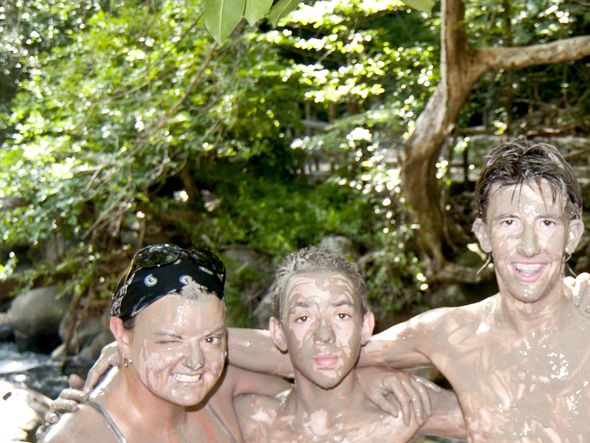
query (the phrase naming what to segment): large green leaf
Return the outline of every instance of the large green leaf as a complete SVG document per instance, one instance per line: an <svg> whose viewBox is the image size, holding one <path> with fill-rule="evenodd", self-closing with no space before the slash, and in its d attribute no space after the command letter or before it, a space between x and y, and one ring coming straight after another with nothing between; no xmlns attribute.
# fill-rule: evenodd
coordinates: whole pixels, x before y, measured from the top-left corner
<svg viewBox="0 0 590 443"><path fill-rule="evenodd" d="M431 13L433 7L435 3L435 0L402 0L404 3L413 8L422 11L429 13Z"/></svg>
<svg viewBox="0 0 590 443"><path fill-rule="evenodd" d="M269 21L273 26L277 24L278 20L297 8L301 0L280 0L276 5L272 7L271 11L268 17Z"/></svg>
<svg viewBox="0 0 590 443"><path fill-rule="evenodd" d="M254 25L257 21L266 16L272 5L273 0L247 0L244 15L250 25Z"/></svg>
<svg viewBox="0 0 590 443"><path fill-rule="evenodd" d="M231 33L240 21L244 12L246 0L206 0L203 13L205 25L210 34L221 44Z"/></svg>

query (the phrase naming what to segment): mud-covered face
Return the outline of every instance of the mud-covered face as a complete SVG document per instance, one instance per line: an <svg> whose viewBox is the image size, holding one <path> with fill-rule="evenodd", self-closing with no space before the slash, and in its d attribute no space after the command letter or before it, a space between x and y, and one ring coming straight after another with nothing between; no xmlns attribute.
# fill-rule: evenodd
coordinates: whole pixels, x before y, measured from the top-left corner
<svg viewBox="0 0 590 443"><path fill-rule="evenodd" d="M358 359L361 347L372 331L366 332L363 327L365 318L362 314L361 303L354 291L353 286L347 278L338 273L307 273L298 275L292 279L287 287L281 317L283 338L295 371L322 388L329 389L340 383L353 369Z"/></svg>
<svg viewBox="0 0 590 443"><path fill-rule="evenodd" d="M215 295L204 293L196 299L178 295L169 295L158 300L138 314L134 329L130 332L129 355L140 380L153 394L176 405L191 406L200 403L217 382L224 368L226 352L226 328L223 304Z"/></svg>
<svg viewBox="0 0 590 443"><path fill-rule="evenodd" d="M474 229L483 248L491 250L493 255L498 283L501 292L521 302L529 303L538 301L551 295L560 296L562 278L564 271L564 259L566 251L573 252L579 240L583 227L580 220L569 220L565 210L564 197L560 195L553 199L550 186L546 181L541 181L540 187L534 183L501 187L497 185L491 188L488 212L484 223L475 221Z"/></svg>

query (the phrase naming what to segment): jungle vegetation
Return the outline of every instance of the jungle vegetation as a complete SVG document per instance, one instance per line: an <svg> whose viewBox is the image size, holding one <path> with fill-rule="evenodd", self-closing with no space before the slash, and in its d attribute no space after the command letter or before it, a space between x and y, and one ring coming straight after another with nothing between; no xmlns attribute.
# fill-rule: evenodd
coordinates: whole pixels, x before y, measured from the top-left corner
<svg viewBox="0 0 590 443"><path fill-rule="evenodd" d="M153 242L170 241L185 246L204 245L222 254L229 266L228 295L232 325L252 325L274 265L290 251L331 238L348 239L350 257L358 262L369 283L371 304L383 322L440 304L440 294L451 285L476 285L482 277L474 277L483 260L469 232L474 215L473 180L491 141L521 135L552 141L556 136L585 139L590 131L590 3L576 0L441 0L428 13L396 0L306 0L282 18L239 19L225 38L216 40L205 25L204 0L7 0L0 8L0 236L0 289L5 297L31 287L57 283L78 307L104 309L115 282L136 248ZM590 149L570 153L573 159L587 159ZM453 299L445 294L441 302L466 302L465 298Z"/></svg>

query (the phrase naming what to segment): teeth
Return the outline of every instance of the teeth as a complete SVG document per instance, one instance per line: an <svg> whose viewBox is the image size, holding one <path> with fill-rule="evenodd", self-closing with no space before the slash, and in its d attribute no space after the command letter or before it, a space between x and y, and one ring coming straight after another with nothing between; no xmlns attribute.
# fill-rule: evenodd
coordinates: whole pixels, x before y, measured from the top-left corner
<svg viewBox="0 0 590 443"><path fill-rule="evenodd" d="M519 272L527 274L532 274L539 271L544 266L540 264L524 264L520 263L514 265L515 269Z"/></svg>
<svg viewBox="0 0 590 443"><path fill-rule="evenodd" d="M202 377L202 375L201 374L195 375L182 374L178 374L174 373L176 374L172 374L172 378L177 381L179 382L186 383L196 383L200 381Z"/></svg>

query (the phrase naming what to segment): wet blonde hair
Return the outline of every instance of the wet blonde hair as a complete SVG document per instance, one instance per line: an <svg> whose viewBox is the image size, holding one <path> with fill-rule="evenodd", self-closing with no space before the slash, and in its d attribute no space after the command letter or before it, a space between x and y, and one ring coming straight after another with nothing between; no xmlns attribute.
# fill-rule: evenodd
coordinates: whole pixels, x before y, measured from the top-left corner
<svg viewBox="0 0 590 443"><path fill-rule="evenodd" d="M352 263L339 254L324 248L318 247L307 247L288 255L278 266L274 274L274 279L269 290L272 300L272 314L275 318L280 319L281 310L285 299L288 285L293 278L301 274L316 272L332 272L340 274L349 280L353 286L354 292L361 302L361 314L364 315L370 310L366 296L366 285L363 279Z"/></svg>

